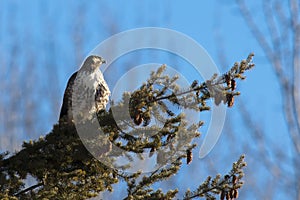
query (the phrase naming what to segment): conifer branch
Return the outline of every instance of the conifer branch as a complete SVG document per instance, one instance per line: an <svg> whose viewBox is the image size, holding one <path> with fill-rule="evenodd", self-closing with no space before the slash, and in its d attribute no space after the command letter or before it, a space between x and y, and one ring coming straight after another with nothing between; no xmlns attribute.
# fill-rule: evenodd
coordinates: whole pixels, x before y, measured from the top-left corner
<svg viewBox="0 0 300 200"><path fill-rule="evenodd" d="M125 199L173 199L179 190L170 190L164 193L160 190L154 191L150 186L156 182L164 180L177 173L182 164L182 159L186 157L188 165L192 160L192 149L198 145L192 143L193 139L200 136L199 128L203 125L202 121L189 124L183 113L177 112L172 106L187 108L200 112L211 109L206 103L209 99L214 98L214 103L218 105L222 102L229 107L233 106L235 96L240 94L236 91L236 79L245 79L244 73L253 67L252 58L254 54L250 54L247 59L235 64L228 72L222 75L215 75L210 79L200 84L195 80L189 87L183 90L176 84L177 77L170 77L163 75L165 66L160 67L156 72L152 72L149 79L137 90L132 93L124 93L121 101L116 104L112 104L110 110L97 113L102 132L90 134L90 138L85 142L92 144L98 155L94 155L85 148L74 124L66 121L60 121L49 134L35 141L24 142L22 150L9 157L3 154L0 155L0 198L12 198L19 197L24 199L53 198L85 199L97 196L101 191L113 191L113 185L122 180L126 182L128 187L128 195ZM245 165L243 157L235 164L231 172L222 179L219 174L213 179L209 178L194 192L187 191L185 198L189 199L199 197L213 198L215 194L228 195L236 195L237 191L242 185L240 180L243 176L242 169ZM109 168L97 159L103 157L112 163L120 156L125 156L129 161L133 158L129 153L135 153L139 159L144 159L144 152L149 152L148 157L157 154L156 163L159 167L151 173L142 177L141 181L137 182L137 178L141 176L141 171L131 174L127 174L121 171L130 167L130 162L116 169ZM24 180L29 174L36 179L37 184L24 189ZM117 109L119 116L117 121L113 115L112 109ZM160 127L155 123L150 122L154 119L164 124ZM127 108L128 104L130 117L126 117ZM98 151L100 145L105 146L104 150ZM88 132L90 127L81 127ZM172 160L167 165L166 160ZM237 180L233 180L235 176Z"/></svg>

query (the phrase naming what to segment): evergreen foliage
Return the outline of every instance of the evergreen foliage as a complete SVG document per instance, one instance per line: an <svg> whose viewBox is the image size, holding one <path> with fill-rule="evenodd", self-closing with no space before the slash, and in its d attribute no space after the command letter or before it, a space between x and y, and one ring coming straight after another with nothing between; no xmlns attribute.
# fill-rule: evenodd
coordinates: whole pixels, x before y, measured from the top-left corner
<svg viewBox="0 0 300 200"><path fill-rule="evenodd" d="M85 199L97 196L101 191L113 191L113 185L124 180L127 184L127 196L123 199L173 199L179 191L175 188L164 193L161 189L155 190L151 187L154 183L165 180L179 171L182 165L182 160L186 159L187 164L192 163L193 149L198 144L192 143L193 139L200 136L199 128L203 125L202 120L195 124L189 124L184 114L180 112L180 108L190 109L198 112L209 111L208 100L212 98L215 104L225 103L230 108L234 103L234 97L240 94L236 90L236 81L245 79L244 73L253 67L252 59L254 55L250 54L247 59L235 64L228 72L222 75L215 74L211 79L201 83L194 81L189 88L182 88L176 84L177 76L171 77L164 74L165 66L161 66L156 72L152 72L149 79L137 90L132 93L125 92L121 101L116 103L112 103L109 110L98 113L99 128L102 132L92 133L82 140L77 133L78 126L71 122L62 120L54 126L52 131L44 137L34 141L24 142L22 150L14 154L4 153L0 155L0 199ZM194 191L187 190L184 197L176 197L187 199L203 197L207 199L235 199L238 195L238 189L244 184L241 180L244 175L242 169L246 165L243 154L234 164L230 172L223 177L217 174L214 179L210 176ZM151 157L156 153L156 162L159 167L150 173L144 173L140 171L133 173L123 172L131 167L129 163L116 168L116 158L124 156L130 161L136 158L142 160L147 156ZM26 188L24 182L29 174L37 180L36 184ZM82 123L80 129L88 133L90 125ZM99 161L99 159L112 164L112 166L108 166ZM113 109L118 110L118 116L114 115ZM83 143L92 148L88 151ZM163 124L160 128L156 122ZM102 147L98 151L100 143Z"/></svg>

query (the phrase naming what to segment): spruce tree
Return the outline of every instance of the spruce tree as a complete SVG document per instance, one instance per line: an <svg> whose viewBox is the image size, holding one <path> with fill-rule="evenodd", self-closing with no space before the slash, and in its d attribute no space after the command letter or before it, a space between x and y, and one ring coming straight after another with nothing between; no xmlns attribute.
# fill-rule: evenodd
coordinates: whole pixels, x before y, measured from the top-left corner
<svg viewBox="0 0 300 200"><path fill-rule="evenodd" d="M197 112L210 112L210 107L207 103L211 98L216 105L223 103L229 107L234 106L234 98L241 93L235 90L237 81L245 79L244 73L253 67L252 59L254 55L250 54L248 58L234 64L226 73L219 75L215 74L211 79L200 83L196 80L187 88L182 88L176 84L177 76L170 77L164 73L166 66L160 66L157 71L153 71L147 81L138 89L132 93L124 92L121 102L111 103L110 109L97 114L97 121L87 123L77 124L62 120L53 126L52 131L45 136L38 139L23 143L22 149L18 152L13 154L6 152L0 155L0 199L86 199L97 196L100 192L107 191L113 192L113 185L123 182L127 183L127 194L124 194L124 199L132 200L139 199L194 199L198 198L213 199L237 199L239 190L243 184L243 169L246 165L243 154L234 162L230 171L224 175L208 176L195 191L186 190L184 196L179 197L177 188L165 192L159 189L153 189L153 184L167 179L178 172L183 165L193 162L193 151L197 144L192 140L201 136L200 131L204 122L189 124L184 113L180 112L179 108L191 109ZM142 160L146 157L150 158L156 154L156 169L150 172L137 171L130 173L125 170L132 168L130 161L137 159ZM36 179L36 184L25 188L25 181L28 174ZM121 166L116 158L121 156L127 158L129 162ZM99 125L99 132L90 132L91 125ZM83 139L78 134L78 129L89 134ZM117 120L112 110L118 110ZM163 122L163 127L158 127L156 122Z"/></svg>

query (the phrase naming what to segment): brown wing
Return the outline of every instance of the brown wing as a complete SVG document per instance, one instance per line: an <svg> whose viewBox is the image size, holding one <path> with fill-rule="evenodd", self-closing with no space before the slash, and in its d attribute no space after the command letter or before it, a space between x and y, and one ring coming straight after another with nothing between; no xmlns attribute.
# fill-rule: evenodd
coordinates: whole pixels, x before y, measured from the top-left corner
<svg viewBox="0 0 300 200"><path fill-rule="evenodd" d="M66 117L71 116L73 116L68 112L73 112L71 111L72 103L72 95L74 82L76 78L77 74L77 72L75 72L69 79L67 85L67 86L64 93L63 102L60 113L60 115L59 119L61 119L66 116Z"/></svg>
<svg viewBox="0 0 300 200"><path fill-rule="evenodd" d="M103 79L102 81L104 82L100 82L97 87L96 90L95 95L95 99L96 111L98 112L104 109L105 109L107 102L108 104L109 98L109 94L110 94L109 90L106 86L106 82L105 84Z"/></svg>

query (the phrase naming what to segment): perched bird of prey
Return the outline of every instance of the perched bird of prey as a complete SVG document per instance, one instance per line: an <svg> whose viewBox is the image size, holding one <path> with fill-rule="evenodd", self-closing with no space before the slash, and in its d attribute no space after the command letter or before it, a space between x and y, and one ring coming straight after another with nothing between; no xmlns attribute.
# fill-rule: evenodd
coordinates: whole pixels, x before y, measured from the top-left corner
<svg viewBox="0 0 300 200"><path fill-rule="evenodd" d="M67 84L64 95L59 120L64 119L69 121L73 121L73 119L78 117L82 120L91 120L96 113L106 108L106 106L109 100L110 91L106 82L99 68L101 64L105 63L104 59L100 57L95 55L90 55L84 62L81 68L70 77Z"/></svg>

